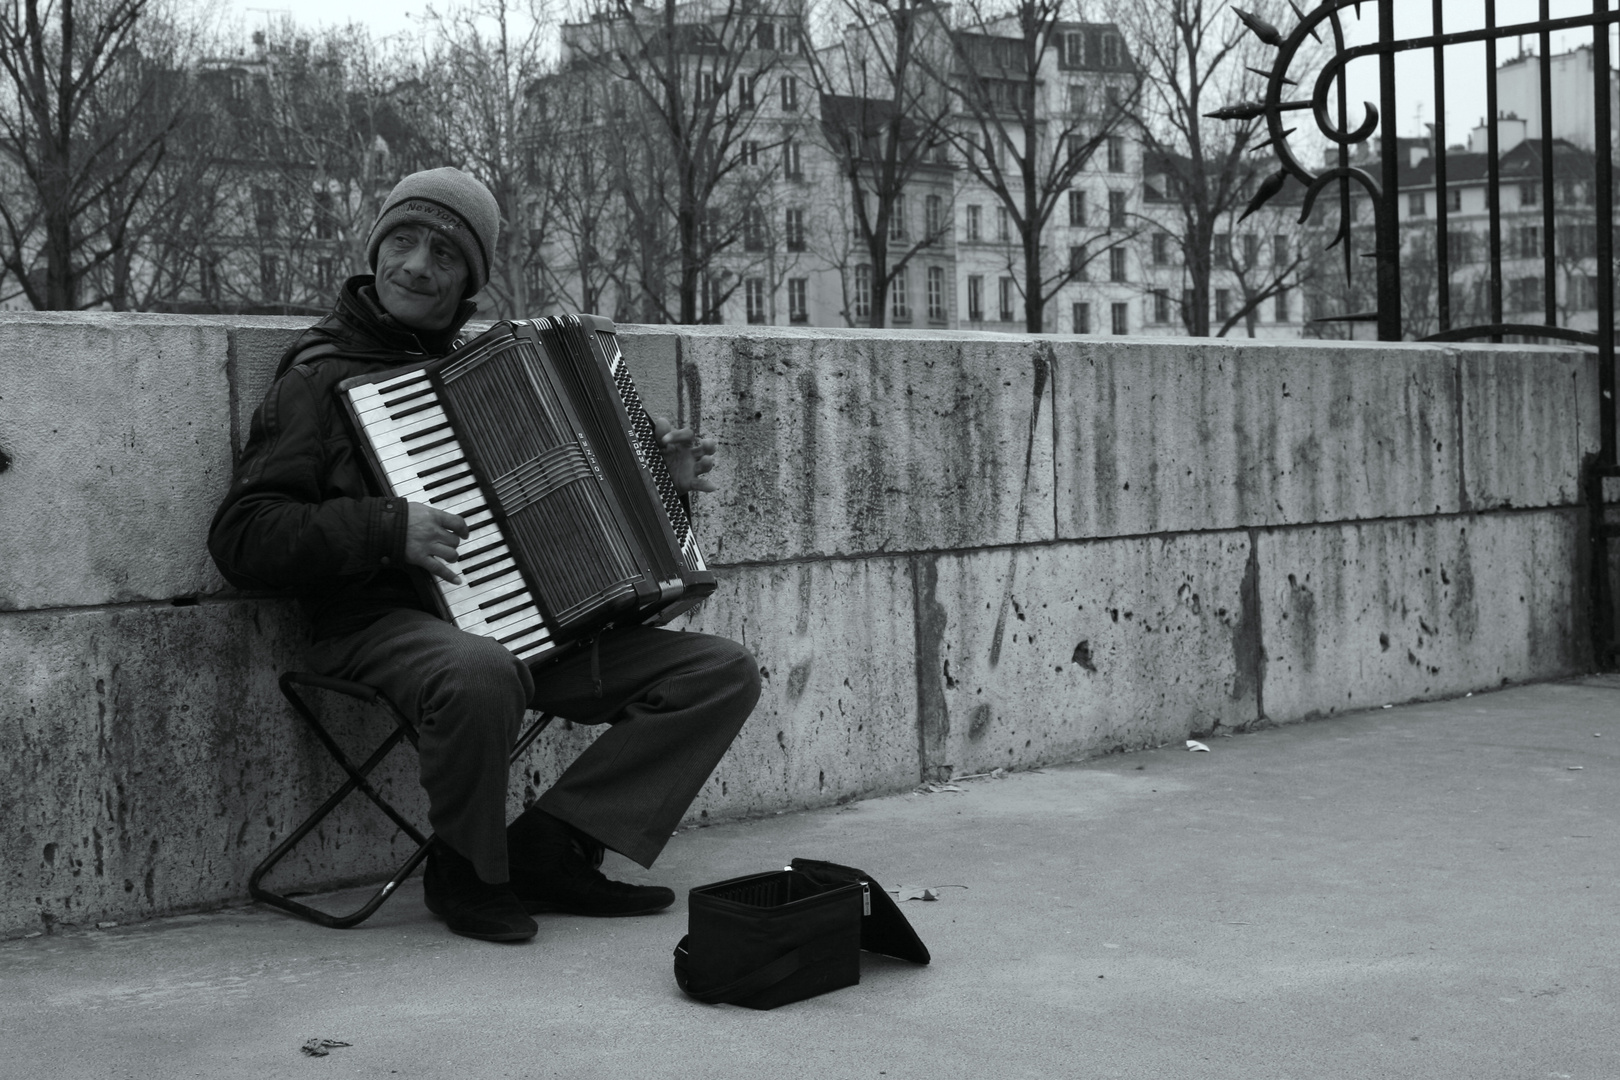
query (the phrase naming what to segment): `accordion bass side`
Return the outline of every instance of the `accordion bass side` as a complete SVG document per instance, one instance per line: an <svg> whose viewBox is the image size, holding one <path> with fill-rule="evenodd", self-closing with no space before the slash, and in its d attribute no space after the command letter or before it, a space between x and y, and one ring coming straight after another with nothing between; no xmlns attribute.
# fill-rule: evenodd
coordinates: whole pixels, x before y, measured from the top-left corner
<svg viewBox="0 0 1620 1080"><path fill-rule="evenodd" d="M615 337L612 321L587 314L501 322L445 358L343 381L338 388L378 476L391 494L463 516L470 533L458 548L461 586L433 577L443 615L463 630L495 639L531 665L551 658L610 623L664 621L695 605L716 588Z"/></svg>

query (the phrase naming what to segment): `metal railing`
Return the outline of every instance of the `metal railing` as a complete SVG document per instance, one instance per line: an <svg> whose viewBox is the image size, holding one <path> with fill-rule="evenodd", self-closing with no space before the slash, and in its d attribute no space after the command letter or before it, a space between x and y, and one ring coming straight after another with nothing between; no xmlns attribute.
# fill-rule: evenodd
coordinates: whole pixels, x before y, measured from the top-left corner
<svg viewBox="0 0 1620 1080"><path fill-rule="evenodd" d="M1277 52L1267 72L1263 100L1237 103L1209 115L1221 119L1264 122L1267 138L1256 149L1271 148L1281 167L1260 185L1243 216L1258 210L1292 178L1306 187L1300 221L1307 222L1323 192L1335 185L1340 219L1328 247L1341 246L1347 286L1355 277L1357 212L1371 205L1376 309L1329 316L1318 321L1375 324L1379 340L1502 340L1507 336L1564 341L1594 347L1599 355L1600 450L1583 463L1593 571L1591 615L1595 657L1605 667L1617 655L1608 545L1620 528L1607 522L1603 480L1620 475L1616 441L1613 102L1610 27L1620 22L1615 0L1591 0L1590 11L1553 19L1549 0L1540 0L1537 20L1501 25L1495 0L1475 0L1468 10L1483 26L1447 31L1447 8L1457 22L1459 0L1432 0L1428 33L1397 37L1395 0L1322 0L1285 33L1249 12L1233 9L1250 32ZM1478 231L1453 229L1462 179L1448 166L1446 51L1462 46L1484 47L1484 176L1466 178L1485 192L1485 267L1472 312L1459 311L1453 291L1454 237ZM1531 140L1517 162L1521 201L1526 184L1537 184L1539 232L1520 231L1510 262L1540 261L1541 279L1519 278L1513 308L1532 308L1539 291L1541 321L1511 321L1504 306L1503 170L1498 45L1509 38L1537 42L1536 65L1540 140ZM1583 29L1591 33L1591 151L1554 138L1552 34ZM1432 85L1407 87L1432 94L1434 120L1429 148L1432 172L1421 172L1404 157L1395 124L1401 105L1396 56L1421 50L1432 56ZM1402 260L1431 220L1436 293L1434 332L1418 334L1403 326ZM1365 102L1363 118L1353 129L1349 123L1347 67L1361 57L1377 61L1378 103ZM1332 148L1319 169L1307 168L1290 140L1306 110ZM1377 40L1350 46L1343 23L1347 10L1360 19L1365 6L1377 17ZM1409 211L1404 233L1399 200L1420 191L1435 194L1435 213L1419 227ZM1592 297L1595 327L1573 326L1567 313L1577 283ZM1592 206L1591 229L1570 222L1569 205ZM1558 321L1560 265L1564 270L1566 319ZM1325 53L1328 57L1315 74L1293 71ZM1421 9L1408 2L1402 17L1417 18Z"/></svg>

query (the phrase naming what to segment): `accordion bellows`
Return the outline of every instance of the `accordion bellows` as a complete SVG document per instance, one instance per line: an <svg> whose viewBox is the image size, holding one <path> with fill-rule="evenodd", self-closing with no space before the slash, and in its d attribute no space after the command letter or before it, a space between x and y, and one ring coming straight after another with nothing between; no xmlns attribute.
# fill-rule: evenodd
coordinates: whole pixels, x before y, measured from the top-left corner
<svg viewBox="0 0 1620 1080"><path fill-rule="evenodd" d="M713 591L716 579L707 568L609 320L587 314L499 323L448 357L345 381L339 388L378 476L392 494L459 514L471 531L459 549L460 586L433 578L443 614L462 629L495 639L533 665L610 623L672 618Z"/></svg>

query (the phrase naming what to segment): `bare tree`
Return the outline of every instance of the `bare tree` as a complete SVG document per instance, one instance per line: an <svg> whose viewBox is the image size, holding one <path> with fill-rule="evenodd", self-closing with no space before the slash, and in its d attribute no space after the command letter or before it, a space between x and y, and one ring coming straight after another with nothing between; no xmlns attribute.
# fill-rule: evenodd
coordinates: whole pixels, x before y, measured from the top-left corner
<svg viewBox="0 0 1620 1080"><path fill-rule="evenodd" d="M951 94L936 73L949 66L950 33L932 0L837 0L836 12L846 23L842 42L810 54L810 78L820 97L820 139L837 163L853 210L855 236L870 268L869 326L884 326L890 289L916 254L940 242L948 233L952 170L944 152L950 136ZM922 195L926 205L917 198L918 188L934 187ZM931 207L919 222L917 206Z"/></svg>
<svg viewBox="0 0 1620 1080"><path fill-rule="evenodd" d="M771 89L769 78L802 41L801 20L794 9L778 10L752 0L715 0L711 3L642 5L632 0L601 0L589 22L572 28L571 52L580 66L626 88L625 100L613 104L626 121L610 129L619 141L620 182L643 305L661 321L692 323L718 318L720 307L739 286L740 276L722 260L741 237L741 219L772 177L747 167L759 148L746 152L743 142L752 142L760 96Z"/></svg>
<svg viewBox="0 0 1620 1080"><path fill-rule="evenodd" d="M164 154L165 143L184 113L184 80L159 34L147 42L148 0L12 0L0 6L0 69L5 79L0 96L0 139L20 181L17 194L0 202L0 260L34 308L60 310L94 306L110 299L103 291L87 289L104 264L118 256L128 241L131 221Z"/></svg>
<svg viewBox="0 0 1620 1080"><path fill-rule="evenodd" d="M552 18L544 0L474 0L443 12L428 8L416 118L427 138L449 160L481 179L494 195L504 222L497 250L491 254L490 296L498 315L518 318L538 311L546 299L541 270L541 254L552 217L552 185L546 184L532 151L547 140L546 115L531 106L534 88L552 73L546 59Z"/></svg>
<svg viewBox="0 0 1620 1080"><path fill-rule="evenodd" d="M1047 301L1060 287L1080 278L1090 257L1077 260L1056 259L1045 247L1046 231L1080 173L1110 138L1121 138L1139 78L1121 37L1109 26L1082 23L1080 9L1070 0L1016 0L1008 14L982 0L968 0L951 35L951 67L935 73L954 93L960 114L951 137L971 177L988 189L1006 211L1018 241L1026 330L1043 331ZM1058 65L1104 73L1102 81L1081 87L1081 93L1102 95L1097 109L1059 98L1067 89L1049 76ZM1100 55L1091 63L1092 48Z"/></svg>
<svg viewBox="0 0 1620 1080"><path fill-rule="evenodd" d="M1185 329L1192 336L1208 336L1216 329L1211 320L1212 281L1225 257L1215 251L1217 234L1226 235L1256 192L1266 171L1248 157L1261 129L1259 119L1213 119L1208 113L1262 95L1263 80L1253 69L1270 64L1270 49L1246 29L1224 0L1151 0L1145 4L1114 0L1114 16L1131 38L1143 78L1142 91L1128 109L1148 154L1164 164L1166 194L1180 220L1172 235L1180 251L1189 302L1182 307ZM1303 262L1296 257L1277 266L1270 262L1253 267L1241 284L1246 298L1244 319L1260 299L1299 285ZM1260 19L1279 20L1285 0L1257 0L1252 6ZM1217 329L1223 334L1235 323L1229 319Z"/></svg>

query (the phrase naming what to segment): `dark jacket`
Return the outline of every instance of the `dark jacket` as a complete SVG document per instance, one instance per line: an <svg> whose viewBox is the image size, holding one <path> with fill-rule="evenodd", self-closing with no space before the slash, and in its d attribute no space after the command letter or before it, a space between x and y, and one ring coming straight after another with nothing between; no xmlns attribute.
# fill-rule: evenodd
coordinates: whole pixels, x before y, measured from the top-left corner
<svg viewBox="0 0 1620 1080"><path fill-rule="evenodd" d="M405 564L407 501L384 496L361 450L335 389L342 380L440 356L449 351L476 305L465 301L450 328L435 334L418 334L396 323L379 305L370 275L348 279L332 313L310 328L282 355L274 382L255 415L230 488L210 527L209 549L224 578L241 589L282 591L299 597L309 618L313 640L357 630L390 609L403 606L427 609L425 573Z"/></svg>

